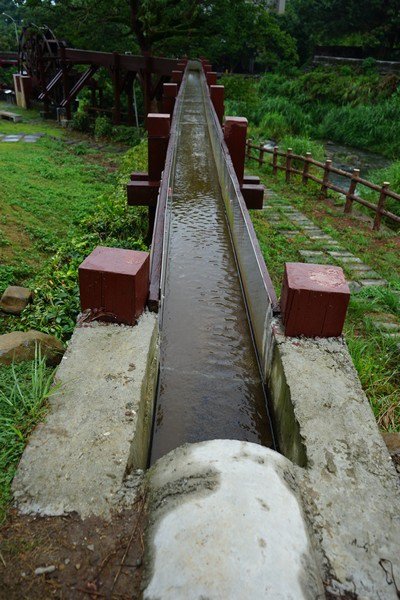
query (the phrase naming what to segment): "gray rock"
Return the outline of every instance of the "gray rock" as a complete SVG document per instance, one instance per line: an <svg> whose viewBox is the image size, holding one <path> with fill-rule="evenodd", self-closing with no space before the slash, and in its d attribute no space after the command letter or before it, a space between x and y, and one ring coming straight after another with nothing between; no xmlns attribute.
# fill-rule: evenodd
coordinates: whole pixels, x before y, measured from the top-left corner
<svg viewBox="0 0 400 600"><path fill-rule="evenodd" d="M0 309L4 312L10 314L18 315L25 309L28 304L32 299L32 292L28 288L17 286L9 286L4 292L0 301Z"/></svg>
<svg viewBox="0 0 400 600"><path fill-rule="evenodd" d="M34 574L37 575L47 574L52 573L55 571L56 571L56 567L53 565L45 567L40 567L36 569L35 568Z"/></svg>
<svg viewBox="0 0 400 600"><path fill-rule="evenodd" d="M36 345L40 345L42 356L46 356L48 364L55 365L59 363L64 352L63 344L59 340L53 336L33 330L26 332L14 332L0 336L0 364L10 364L13 362L21 362L27 360L34 360Z"/></svg>

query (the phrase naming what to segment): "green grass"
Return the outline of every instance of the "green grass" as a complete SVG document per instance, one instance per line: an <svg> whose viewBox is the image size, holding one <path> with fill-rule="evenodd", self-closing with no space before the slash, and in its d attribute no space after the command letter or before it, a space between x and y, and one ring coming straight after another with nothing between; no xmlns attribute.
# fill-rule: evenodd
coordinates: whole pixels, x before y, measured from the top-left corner
<svg viewBox="0 0 400 600"><path fill-rule="evenodd" d="M41 119L40 115L38 110L27 110L19 108L12 104L8 104L4 102L0 102L0 111L6 111L15 113L22 116L23 120L17 123L4 119L0 119L0 133L7 134L7 135L11 134L26 133L24 134L43 133L58 137L65 137L65 130L60 127L53 121L48 121Z"/></svg>
<svg viewBox="0 0 400 600"><path fill-rule="evenodd" d="M400 268L399 237L389 231L372 232L369 225L355 216L343 215L342 209L335 206L337 196L333 195L326 201L318 200L319 186L312 184L304 188L300 183L285 184L282 175L274 180L265 167L261 169L251 168L252 173L259 174L266 186L300 210L325 232L338 241L341 247L355 254L390 283L388 287L371 287L352 294L345 325L344 334L356 369L380 427L390 431L400 431L400 384L399 341L384 336L372 326L373 320L389 319L400 322ZM269 223L267 211L252 211L252 219L266 263L278 295L281 289L285 262L304 262L299 250L321 250L324 246L319 242L310 240L302 234L295 234L289 239L279 232L283 230L295 230L294 225L280 212L281 219L278 224ZM351 274L344 265L345 274Z"/></svg>
<svg viewBox="0 0 400 600"><path fill-rule="evenodd" d="M51 389L53 377L53 370L47 367L45 361L37 348L35 360L9 366L0 366L0 523L2 522L11 498L11 483L30 434L39 421L44 417L47 407L47 401L50 395L55 388Z"/></svg>
<svg viewBox="0 0 400 600"><path fill-rule="evenodd" d="M116 154L92 151L84 142L72 147L67 145L61 140L54 140L46 137L33 144L15 143L0 143L0 248L1 252L0 275L0 295L8 285L35 285L35 278L53 256L57 255L59 247L75 236L83 221L98 210L100 196L106 198L113 194L117 180L115 169ZM18 319L7 317L0 320L0 334L21 324Z"/></svg>

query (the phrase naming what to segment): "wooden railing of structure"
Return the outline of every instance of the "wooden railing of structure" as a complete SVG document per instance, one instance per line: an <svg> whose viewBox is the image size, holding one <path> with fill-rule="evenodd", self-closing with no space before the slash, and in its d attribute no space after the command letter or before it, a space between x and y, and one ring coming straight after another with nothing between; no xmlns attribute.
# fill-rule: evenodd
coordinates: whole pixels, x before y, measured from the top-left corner
<svg viewBox="0 0 400 600"><path fill-rule="evenodd" d="M400 217L385 208L387 197L400 202L400 195L389 189L389 182L383 182L381 186L361 178L359 169L353 169L351 173L333 166L331 160L321 162L313 159L309 151L305 156L294 154L290 147L286 152L282 151L276 146L272 149L267 147L263 144L253 144L251 140L247 140L247 159L256 161L260 165L267 164L271 166L273 175L277 176L279 169L285 173L285 179L288 184L293 174L301 176L303 185L306 185L311 180L321 185L320 198L325 199L329 190L345 195L345 200L344 212L348 214L352 212L354 202L361 204L374 212L375 216L372 230L379 230L383 216L394 222L400 223ZM379 193L378 203L374 204L356 194L357 185L362 185ZM349 187L345 189L329 180L331 172L349 180ZM293 161L304 164L302 168L293 167ZM266 161L264 154L272 154L272 161ZM315 174L318 169L322 171L322 179ZM252 154L252 150L257 150L257 155ZM315 167L314 172L311 172L311 167ZM280 157L283 161L279 161Z"/></svg>

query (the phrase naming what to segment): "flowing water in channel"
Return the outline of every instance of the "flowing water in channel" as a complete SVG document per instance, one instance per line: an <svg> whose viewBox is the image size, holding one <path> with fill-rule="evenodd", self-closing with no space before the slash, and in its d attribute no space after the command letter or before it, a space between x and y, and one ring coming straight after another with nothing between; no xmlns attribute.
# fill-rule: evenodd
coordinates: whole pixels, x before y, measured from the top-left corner
<svg viewBox="0 0 400 600"><path fill-rule="evenodd" d="M150 463L171 450L183 444L218 438L244 440L272 446L272 437L264 390L260 375L228 228L207 126L198 71L191 71L186 85L177 154L172 210L161 340L160 375Z"/></svg>

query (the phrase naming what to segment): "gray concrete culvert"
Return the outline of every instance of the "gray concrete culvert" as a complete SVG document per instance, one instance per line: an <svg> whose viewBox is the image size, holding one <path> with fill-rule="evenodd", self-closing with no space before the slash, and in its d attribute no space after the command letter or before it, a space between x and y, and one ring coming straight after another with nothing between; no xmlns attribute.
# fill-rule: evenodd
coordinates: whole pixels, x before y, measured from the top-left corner
<svg viewBox="0 0 400 600"><path fill-rule="evenodd" d="M150 523L147 533L144 600L192 600L200 598L237 600L263 598L278 600L314 600L325 596L302 512L300 499L296 492L295 474L293 466L286 458L271 450L252 443L233 440L215 440L181 447L157 461L148 474Z"/></svg>

